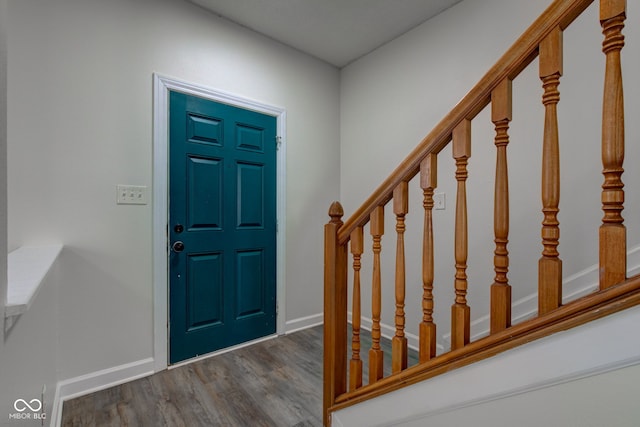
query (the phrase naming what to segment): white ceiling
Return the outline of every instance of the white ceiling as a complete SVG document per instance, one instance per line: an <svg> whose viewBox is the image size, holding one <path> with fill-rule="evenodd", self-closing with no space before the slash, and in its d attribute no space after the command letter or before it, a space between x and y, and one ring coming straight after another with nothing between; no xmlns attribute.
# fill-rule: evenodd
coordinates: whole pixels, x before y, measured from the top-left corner
<svg viewBox="0 0 640 427"><path fill-rule="evenodd" d="M399 36L462 0L189 0L229 20L263 34L285 44L312 55L338 67L342 67Z"/></svg>

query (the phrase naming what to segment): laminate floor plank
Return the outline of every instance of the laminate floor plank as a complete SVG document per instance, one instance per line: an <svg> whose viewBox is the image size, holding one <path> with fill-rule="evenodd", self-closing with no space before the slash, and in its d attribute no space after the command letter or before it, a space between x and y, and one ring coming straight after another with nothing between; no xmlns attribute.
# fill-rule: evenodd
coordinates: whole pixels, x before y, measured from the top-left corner
<svg viewBox="0 0 640 427"><path fill-rule="evenodd" d="M63 406L62 427L139 426L143 427L218 426L312 427L322 425L322 327L318 326L168 370L137 380L65 402Z"/></svg>
<svg viewBox="0 0 640 427"><path fill-rule="evenodd" d="M93 407L93 396L84 398L81 399L77 399L70 401L70 407L72 415L68 420L67 426L72 427L95 426L94 411L84 411L81 409L85 406Z"/></svg>
<svg viewBox="0 0 640 427"><path fill-rule="evenodd" d="M243 427L247 426L284 427L307 427L322 426L322 412L323 334L322 325L272 339L233 351L160 372L150 376L65 402L63 406L62 427L184 427L216 426ZM363 382L367 384L368 370L368 353L371 343L369 331L361 330L363 369ZM384 351L384 366L385 376L390 374L391 356L391 341L383 338L380 343ZM409 350L409 367L417 362L417 351ZM352 336L349 330L349 343L348 358L351 357L350 341Z"/></svg>

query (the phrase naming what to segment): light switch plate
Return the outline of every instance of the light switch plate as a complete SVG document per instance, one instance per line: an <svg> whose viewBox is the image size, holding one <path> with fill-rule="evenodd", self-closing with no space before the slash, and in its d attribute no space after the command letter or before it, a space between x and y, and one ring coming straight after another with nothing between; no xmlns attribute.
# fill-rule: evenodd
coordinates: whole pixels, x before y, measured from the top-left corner
<svg viewBox="0 0 640 427"><path fill-rule="evenodd" d="M434 209L437 210L442 210L446 209L446 200L445 193L437 193L433 195L434 203Z"/></svg>
<svg viewBox="0 0 640 427"><path fill-rule="evenodd" d="M147 186L127 185L117 185L117 204L124 204L147 205Z"/></svg>

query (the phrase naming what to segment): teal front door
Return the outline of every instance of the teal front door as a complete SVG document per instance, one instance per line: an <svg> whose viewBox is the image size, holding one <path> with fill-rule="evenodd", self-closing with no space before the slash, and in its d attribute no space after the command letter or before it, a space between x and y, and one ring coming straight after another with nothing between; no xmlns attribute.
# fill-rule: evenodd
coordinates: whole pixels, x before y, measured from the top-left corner
<svg viewBox="0 0 640 427"><path fill-rule="evenodd" d="M169 100L169 294L170 364L274 333L276 322L276 118L271 116L172 91Z"/></svg>

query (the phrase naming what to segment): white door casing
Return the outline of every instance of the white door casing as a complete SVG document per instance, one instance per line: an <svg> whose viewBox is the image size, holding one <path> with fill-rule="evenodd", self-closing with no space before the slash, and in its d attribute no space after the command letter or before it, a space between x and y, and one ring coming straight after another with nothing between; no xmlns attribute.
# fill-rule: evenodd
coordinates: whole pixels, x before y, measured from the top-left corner
<svg viewBox="0 0 640 427"><path fill-rule="evenodd" d="M153 333L154 341L153 348L154 368L156 372L166 369L168 365L168 241L167 235L168 213L168 93L172 90L200 97L273 116L277 118L278 151L277 156L277 217L278 221L276 265L277 271L277 335L285 332L285 259L286 169L286 111L281 108L219 90L163 76L154 73L153 127L153 256Z"/></svg>

